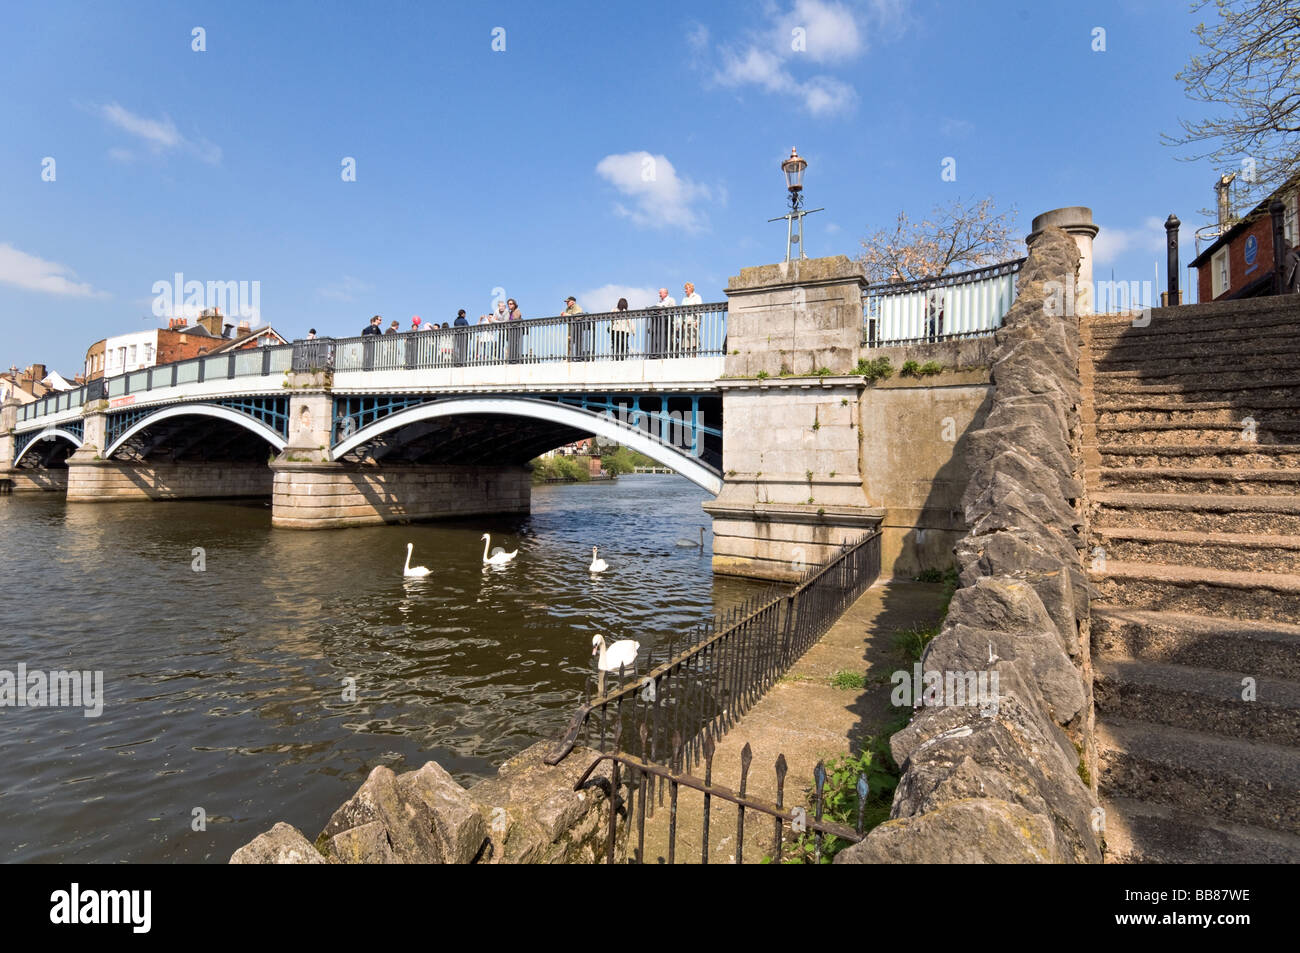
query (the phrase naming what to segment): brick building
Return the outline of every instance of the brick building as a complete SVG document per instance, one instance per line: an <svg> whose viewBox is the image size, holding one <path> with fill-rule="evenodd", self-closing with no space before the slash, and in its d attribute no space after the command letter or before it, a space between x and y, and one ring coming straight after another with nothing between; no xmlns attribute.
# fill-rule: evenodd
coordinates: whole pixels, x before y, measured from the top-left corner
<svg viewBox="0 0 1300 953"><path fill-rule="evenodd" d="M1228 209L1226 195L1232 177L1224 177L1215 188L1219 193L1219 233L1205 250L1198 253L1190 266L1197 269L1198 300L1204 302L1220 299L1244 298L1271 292L1274 278L1273 224L1268 207L1275 197L1283 203L1283 233L1288 248L1300 245L1297 223L1300 211L1300 177L1294 178L1272 193L1244 216L1235 220Z"/></svg>

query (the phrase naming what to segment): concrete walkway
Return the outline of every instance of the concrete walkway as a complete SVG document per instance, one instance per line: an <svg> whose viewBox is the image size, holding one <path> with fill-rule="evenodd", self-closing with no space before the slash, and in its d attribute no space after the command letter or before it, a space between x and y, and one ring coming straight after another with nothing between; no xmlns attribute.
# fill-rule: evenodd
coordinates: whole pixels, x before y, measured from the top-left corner
<svg viewBox="0 0 1300 953"><path fill-rule="evenodd" d="M894 645L897 630L931 625L939 619L943 585L897 582L871 587L718 744L713 763L713 783L739 790L741 749L749 742L753 755L746 794L776 802L775 760L783 752L788 766L783 803L808 805L804 791L811 786L815 763L862 750L863 741L897 716L890 703L889 675L897 669L910 669ZM701 862L703 802L701 793L681 787L679 791L675 863ZM733 804L714 799L710 813L710 863L735 863L737 810ZM746 812L744 863L758 863L773 850L774 822L770 816ZM669 821L668 795L665 789L662 809L655 800L654 815L646 820L646 863L667 863ZM835 688L831 680L839 671L865 674L865 687L858 689ZM635 822L628 842L629 856L636 845ZM703 761L690 772L703 778Z"/></svg>

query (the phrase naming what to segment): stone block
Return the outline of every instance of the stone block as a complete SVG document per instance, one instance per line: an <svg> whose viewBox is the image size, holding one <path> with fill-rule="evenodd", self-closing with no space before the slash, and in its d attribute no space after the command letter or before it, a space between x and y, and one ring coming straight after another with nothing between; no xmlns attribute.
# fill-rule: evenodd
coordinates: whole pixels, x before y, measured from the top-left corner
<svg viewBox="0 0 1300 953"><path fill-rule="evenodd" d="M230 864L326 864L325 859L302 833L287 823L279 822L274 825L271 830L262 834L233 853L230 860Z"/></svg>

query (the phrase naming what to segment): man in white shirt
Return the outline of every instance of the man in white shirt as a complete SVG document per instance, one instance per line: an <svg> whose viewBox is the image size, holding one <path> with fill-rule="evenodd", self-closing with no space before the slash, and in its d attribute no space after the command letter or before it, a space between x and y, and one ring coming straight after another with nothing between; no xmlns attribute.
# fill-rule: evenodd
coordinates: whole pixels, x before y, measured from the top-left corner
<svg viewBox="0 0 1300 953"><path fill-rule="evenodd" d="M698 314L681 316L678 320L678 326L681 351L687 354L694 354L698 350L700 318ZM697 305L703 303L701 296L696 292L694 284L688 281L684 285L684 296L682 300L682 305Z"/></svg>
<svg viewBox="0 0 1300 953"><path fill-rule="evenodd" d="M670 319L667 315L654 317L650 320L649 351L648 357L668 357L670 345L669 336ZM676 306L676 301L669 295L667 287L661 287L658 291L659 299L653 307L664 309Z"/></svg>

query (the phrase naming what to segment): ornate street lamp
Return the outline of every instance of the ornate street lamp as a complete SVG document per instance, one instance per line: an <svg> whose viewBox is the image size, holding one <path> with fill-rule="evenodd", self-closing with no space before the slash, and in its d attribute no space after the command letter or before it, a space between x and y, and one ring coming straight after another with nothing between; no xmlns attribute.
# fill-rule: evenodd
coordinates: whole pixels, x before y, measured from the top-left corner
<svg viewBox="0 0 1300 953"><path fill-rule="evenodd" d="M791 259L793 246L798 245L800 249L799 259L806 259L802 238L802 222L804 216L823 209L803 210L802 205L802 178L808 164L806 159L798 156L796 148L792 148L790 157L781 163L781 168L785 177L789 195L790 211L785 215L767 221L772 222L782 220L787 220L787 249L785 261L788 263Z"/></svg>

